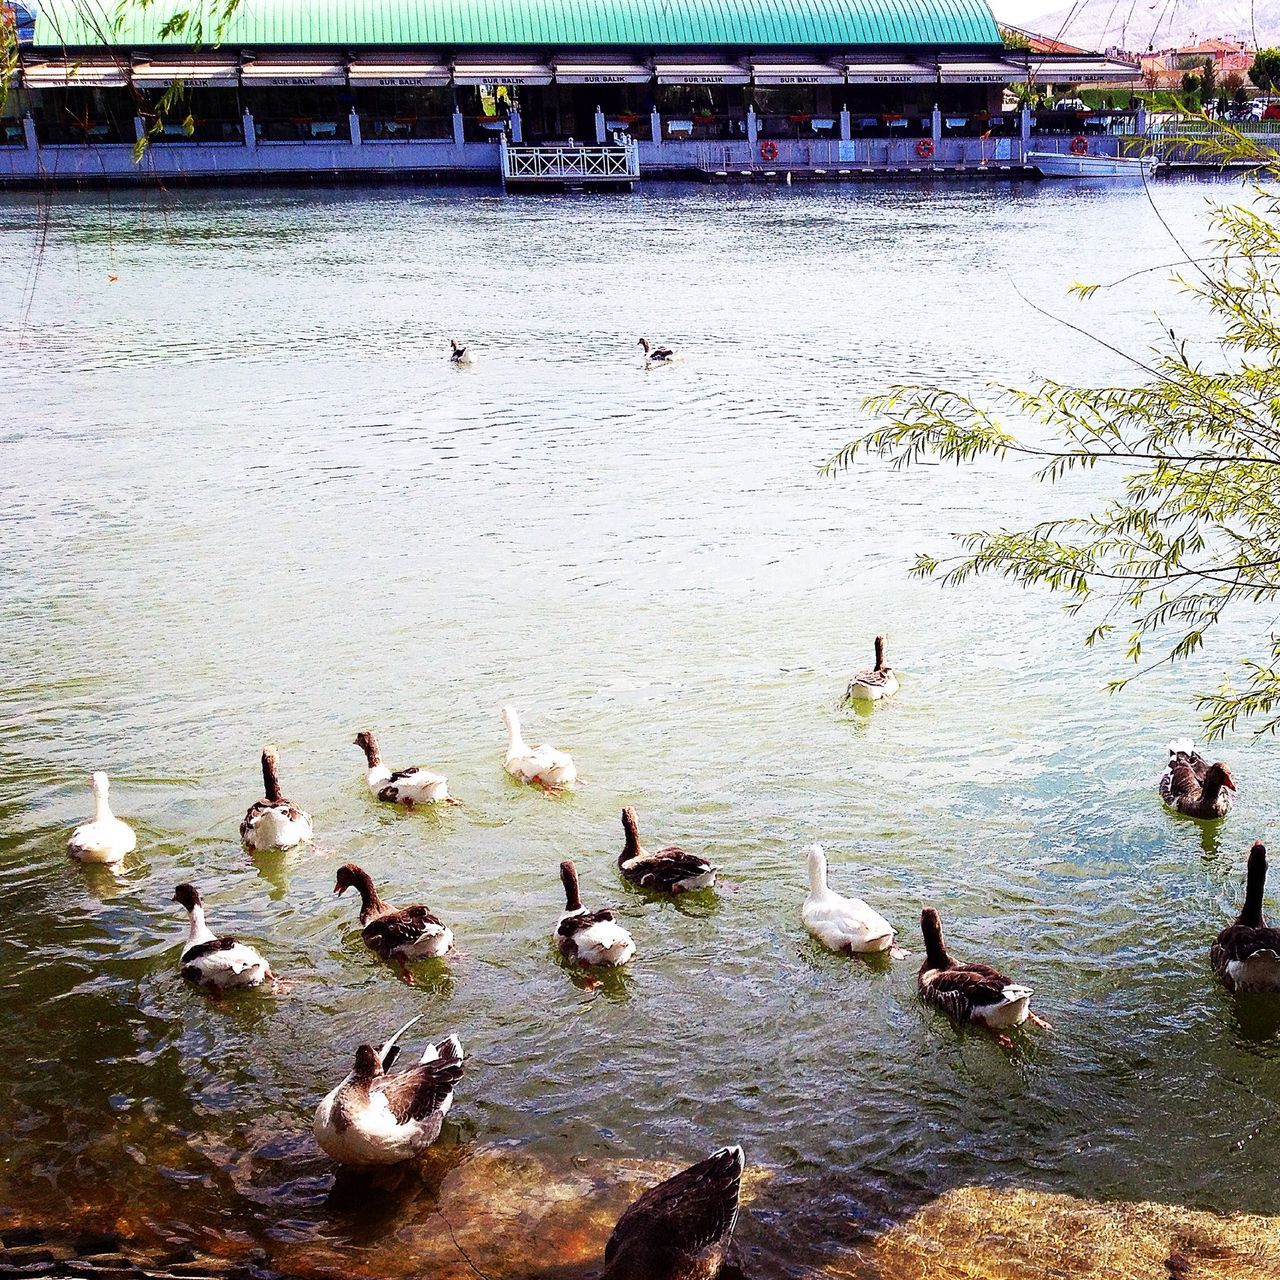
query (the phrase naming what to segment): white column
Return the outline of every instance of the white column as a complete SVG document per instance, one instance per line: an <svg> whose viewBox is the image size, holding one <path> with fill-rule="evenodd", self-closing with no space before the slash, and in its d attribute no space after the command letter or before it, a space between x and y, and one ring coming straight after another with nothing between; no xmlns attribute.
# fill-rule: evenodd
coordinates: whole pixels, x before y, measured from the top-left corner
<svg viewBox="0 0 1280 1280"><path fill-rule="evenodd" d="M1024 145L1030 141L1032 129L1032 113L1029 105L1024 103L1020 111L1020 136Z"/></svg>
<svg viewBox="0 0 1280 1280"><path fill-rule="evenodd" d="M522 118L520 110L517 106L511 110L509 117L510 134L512 143L516 145L522 145L523 141L523 137Z"/></svg>
<svg viewBox="0 0 1280 1280"><path fill-rule="evenodd" d="M242 119L242 125L244 137L244 143L247 149L255 151L257 144L256 127L253 115L249 111L244 111Z"/></svg>
<svg viewBox="0 0 1280 1280"><path fill-rule="evenodd" d="M604 113L600 105L596 105L594 121L596 141L598 145L603 145L606 141L606 125Z"/></svg>
<svg viewBox="0 0 1280 1280"><path fill-rule="evenodd" d="M1140 103L1136 113L1135 128L1138 136L1147 136L1148 128L1147 111L1144 103Z"/></svg>
<svg viewBox="0 0 1280 1280"><path fill-rule="evenodd" d="M655 145L662 143L662 127L660 114L655 108L651 112L651 129L652 141Z"/></svg>
<svg viewBox="0 0 1280 1280"><path fill-rule="evenodd" d="M936 154L942 140L942 117L939 107L935 104L932 111L931 122L931 137Z"/></svg>
<svg viewBox="0 0 1280 1280"><path fill-rule="evenodd" d="M839 122L840 134L840 140L847 142L851 140L851 115L847 107L841 109Z"/></svg>
<svg viewBox="0 0 1280 1280"><path fill-rule="evenodd" d="M750 106L747 111L746 124L746 134L747 140L750 146L755 147L758 141L758 123L755 111L754 106Z"/></svg>
<svg viewBox="0 0 1280 1280"><path fill-rule="evenodd" d="M38 140L34 120L29 112L22 118L26 147L29 152L35 153L38 149Z"/></svg>
<svg viewBox="0 0 1280 1280"><path fill-rule="evenodd" d="M135 135L135 140L140 143L144 141L146 136L146 127L141 117L135 115L134 119Z"/></svg>
<svg viewBox="0 0 1280 1280"><path fill-rule="evenodd" d="M464 144L465 140L464 129L464 119L460 110L455 107L453 114L453 134L455 146L461 148Z"/></svg>
<svg viewBox="0 0 1280 1280"><path fill-rule="evenodd" d="M359 116L354 107L349 112L350 139L352 145L357 147L362 145L362 131Z"/></svg>

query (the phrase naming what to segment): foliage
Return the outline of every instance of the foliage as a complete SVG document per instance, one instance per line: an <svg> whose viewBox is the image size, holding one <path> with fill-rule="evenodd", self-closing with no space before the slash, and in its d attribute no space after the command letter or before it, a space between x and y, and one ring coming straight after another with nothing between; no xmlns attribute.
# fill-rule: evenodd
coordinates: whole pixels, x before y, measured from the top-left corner
<svg viewBox="0 0 1280 1280"><path fill-rule="evenodd" d="M1216 70L1212 58L1206 56L1203 61L1200 76L1200 87L1201 101L1206 105L1213 101L1217 93Z"/></svg>
<svg viewBox="0 0 1280 1280"><path fill-rule="evenodd" d="M1273 90L1280 82L1280 49L1269 48L1257 50L1250 72L1250 77L1257 86L1265 91Z"/></svg>
<svg viewBox="0 0 1280 1280"><path fill-rule="evenodd" d="M1030 50L1031 42L1028 36L1019 30L1001 25L999 29L1005 49Z"/></svg>
<svg viewBox="0 0 1280 1280"><path fill-rule="evenodd" d="M1181 81L1182 89L1184 94L1189 96L1197 94L1199 91L1201 82L1200 77L1189 72L1183 74Z"/></svg>
<svg viewBox="0 0 1280 1280"><path fill-rule="evenodd" d="M1247 79L1244 74L1238 70L1229 70L1221 77L1221 89L1230 97L1236 100L1243 100L1245 93L1244 87Z"/></svg>
<svg viewBox="0 0 1280 1280"><path fill-rule="evenodd" d="M1210 256L1188 261L1175 280L1198 300L1221 330L1220 359L1206 366L1172 330L1146 358L1123 355L1139 375L1137 386L1078 387L1048 380L1029 390L994 388L983 398L935 387L899 386L865 402L875 421L827 464L828 473L850 467L860 456L887 459L898 469L933 459L964 463L983 456L1036 458L1041 481L1053 483L1078 470L1116 469L1110 495L1092 514L1051 517L1024 530L988 529L959 537L959 552L945 558L919 554L913 572L953 586L985 573L1066 595L1069 614L1089 616L1088 645L1123 638L1125 657L1137 669L1111 682L1113 690L1160 664L1174 664L1201 650L1213 628L1229 611L1270 605L1257 649L1242 658L1237 683L1198 697L1211 737L1249 720L1262 733L1280 728L1280 623L1273 621L1280 601L1280 192L1259 189L1252 205L1214 207ZM1046 431L1035 441L1004 426L1003 411L1024 417ZM1217 146L1237 159L1249 143L1227 128ZM1125 282L1074 287L1082 300Z"/></svg>

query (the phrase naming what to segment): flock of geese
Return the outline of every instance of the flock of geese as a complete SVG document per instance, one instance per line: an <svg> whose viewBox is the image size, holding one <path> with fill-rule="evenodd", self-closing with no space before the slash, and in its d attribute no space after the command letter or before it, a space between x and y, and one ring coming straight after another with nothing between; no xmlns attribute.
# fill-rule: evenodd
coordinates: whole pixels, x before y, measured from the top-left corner
<svg viewBox="0 0 1280 1280"><path fill-rule="evenodd" d="M325 1153L343 1165L366 1169L412 1161L437 1139L463 1073L464 1049L457 1035L426 1045L416 1063L392 1075L403 1039L420 1018L414 1017L380 1045L360 1044L350 1073L319 1102L313 1121L314 1138ZM646 1192L621 1216L605 1248L605 1280L704 1280L719 1274L736 1220L745 1155L736 1145L724 1148ZM1005 1048L1014 1047L1009 1033L1025 1024L1051 1029L1031 1008L1032 990L987 962L955 960L946 949L939 912L927 906L919 918L924 950L916 980L921 999L959 1024L981 1028ZM359 921L364 943L412 985L409 963L448 955L454 945L453 930L422 903L398 908L384 900L368 873L352 862L336 868L334 893L355 889L360 899ZM1268 927L1262 910L1267 868L1266 848L1255 842L1248 857L1245 902L1235 922L1220 932L1210 951L1211 966L1230 992L1280 992L1280 930ZM817 941L834 952L905 957L892 925L864 900L831 890L823 848L815 844L807 850L809 889L801 907L801 922ZM198 888L185 882L172 895L188 914L188 932L179 960L182 978L215 996L276 981L269 964L254 946L235 937L219 936L209 927ZM576 865L566 860L558 867L566 901L552 933L555 948L568 964L589 969L625 966L637 953L636 942L608 909L587 910L582 903ZM719 868L675 845L647 851L641 843L636 812L622 810L623 846L616 863L622 879L650 893L677 894L711 889ZM1220 819L1230 809L1236 785L1226 764L1207 762L1186 739L1173 741L1158 790L1170 809L1200 820ZM264 796L250 806L239 829L249 851L288 850L312 839L312 819L281 792L276 751L268 746L261 755ZM379 802L406 807L456 803L444 775L419 766L393 771L383 763L374 734L365 729L353 740L365 757L367 786ZM508 737L504 768L513 779L554 794L572 790L580 778L569 752L526 742L514 707L501 711ZM67 850L84 862L117 865L137 846L134 831L110 811L107 775L92 774L95 817L72 832ZM884 637L875 638L875 664L851 678L846 696L859 702L893 697L900 685L885 656Z"/></svg>
<svg viewBox="0 0 1280 1280"><path fill-rule="evenodd" d="M641 337L636 344L643 349L645 369L673 364L677 358L674 349L665 345L652 345L646 337ZM459 344L456 339L451 338L449 360L454 367L472 367L477 359L473 346Z"/></svg>

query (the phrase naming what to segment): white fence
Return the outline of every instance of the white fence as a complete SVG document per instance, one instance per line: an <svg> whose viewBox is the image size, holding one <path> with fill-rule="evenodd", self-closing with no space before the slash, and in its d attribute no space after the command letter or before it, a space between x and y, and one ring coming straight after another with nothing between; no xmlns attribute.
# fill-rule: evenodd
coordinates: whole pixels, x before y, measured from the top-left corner
<svg viewBox="0 0 1280 1280"><path fill-rule="evenodd" d="M513 145L504 138L501 145L501 170L504 183L560 184L565 183L616 183L631 182L639 178L639 153L634 141L618 146L555 145L541 146Z"/></svg>

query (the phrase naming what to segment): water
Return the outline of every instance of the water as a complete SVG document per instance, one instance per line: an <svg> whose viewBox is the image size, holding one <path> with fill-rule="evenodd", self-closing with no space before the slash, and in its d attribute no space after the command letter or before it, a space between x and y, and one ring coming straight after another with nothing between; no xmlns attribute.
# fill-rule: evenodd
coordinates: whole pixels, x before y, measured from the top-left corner
<svg viewBox="0 0 1280 1280"><path fill-rule="evenodd" d="M1191 694L1217 685L1266 620L1233 618L1199 663L1106 696L1116 655L1080 646L1083 629L1044 598L994 582L946 593L905 573L916 550L944 551L949 533L1075 510L1110 483L1100 472L1044 490L1018 465L819 476L816 467L862 423L859 398L897 381L1129 380L1130 368L1038 307L1143 351L1169 318L1212 355L1204 322L1159 270L1083 305L1065 297L1072 280L1107 280L1178 257L1143 192L945 185L764 191L648 187L631 197L507 200L474 191L289 191L5 197L0 327L8 351L0 465L3 694L0 785L0 1051L7 1063L0 1204L38 1218L53 1195L93 1218L233 1252L257 1242L287 1262L416 1275L413 1241L439 1227L430 1193L350 1206L308 1136L314 1103L347 1070L351 1048L421 1012L425 1031L463 1036L469 1066L438 1156L454 1167L494 1148L568 1170L581 1161L690 1160L732 1139L768 1177L738 1232L753 1277L804 1276L843 1244L948 1187L976 1180L1259 1213L1275 1211L1280 1046L1268 1011L1232 1005L1207 968L1208 942L1237 906L1248 842L1270 832L1280 781L1272 750L1241 736L1222 747L1240 786L1238 809L1216 833L1164 814L1153 791L1167 738L1195 727ZM912 959L886 969L823 954L800 929L805 844L827 844L835 887L864 894L917 946L920 905L940 906L956 954L991 959L1029 983L1056 1031L1027 1035L1011 1058L918 1006ZM461 950L407 988L364 950L332 872L347 859L366 866L393 902L426 901L454 926ZM259 942L290 990L212 1004L180 983L176 882L201 886L215 927ZM588 904L614 903L640 946L632 967L593 991L557 966L549 949L563 856L577 859ZM636 805L648 843L680 842L722 864L722 890L684 903L652 901L621 886L614 869L623 804ZM280 744L285 791L315 815L316 848L254 861L236 843L264 741ZM370 800L352 736L374 727L389 763L441 766L464 809L403 815ZM520 706L532 738L571 748L588 782L575 797L550 801L503 778L500 705ZM119 879L64 860L96 767L140 841ZM901 697L867 717L838 704L881 629L903 674ZM1220 184L1158 186L1154 201L1174 232L1194 245ZM646 374L635 345L640 333L678 345L684 361ZM443 359L450 335L476 344L480 363L460 372Z"/></svg>

